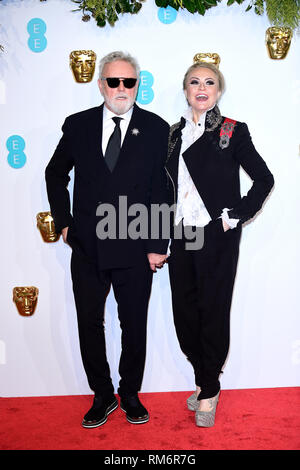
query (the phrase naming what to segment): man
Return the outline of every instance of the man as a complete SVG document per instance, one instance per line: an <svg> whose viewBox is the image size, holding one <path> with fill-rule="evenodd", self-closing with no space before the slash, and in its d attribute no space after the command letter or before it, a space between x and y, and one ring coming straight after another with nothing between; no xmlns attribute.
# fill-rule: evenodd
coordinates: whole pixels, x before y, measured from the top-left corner
<svg viewBox="0 0 300 470"><path fill-rule="evenodd" d="M93 405L84 418L82 424L85 428L93 428L105 423L109 414L119 406L115 396L106 355L104 328L104 311L105 301L111 285L117 302L122 335L122 349L119 366L120 380L118 391L121 401L121 407L130 423L139 424L149 421L149 413L139 400L138 395L141 386L145 360L147 310L153 273L162 266L166 258L168 240L121 237L96 237L96 227L100 220L96 213L103 203L115 207L117 222L125 216L119 212L120 196L126 197L127 205L144 204L149 210L152 204L161 204L167 201L166 177L164 171L169 125L157 115L139 108L135 103L138 86L139 67L132 57L121 52L114 52L101 59L98 85L105 102L100 106L69 116L62 127L63 135L46 170L46 177L48 197L57 232L62 232L63 239L72 247L71 271L78 321L80 345L83 362L90 387L95 393ZM70 199L67 186L70 179L68 175L73 166L75 176L73 198L73 215L70 210Z"/></svg>

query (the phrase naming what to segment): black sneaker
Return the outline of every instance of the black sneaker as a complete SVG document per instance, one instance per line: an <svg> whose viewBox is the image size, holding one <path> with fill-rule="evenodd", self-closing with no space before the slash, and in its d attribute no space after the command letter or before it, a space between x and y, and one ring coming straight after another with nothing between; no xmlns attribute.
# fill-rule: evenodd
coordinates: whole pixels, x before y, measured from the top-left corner
<svg viewBox="0 0 300 470"><path fill-rule="evenodd" d="M94 399L93 405L84 417L82 422L82 426L86 428L93 428L98 427L106 423L108 415L115 410L118 406L118 402L114 395L109 399L104 399L99 396L95 396Z"/></svg>
<svg viewBox="0 0 300 470"><path fill-rule="evenodd" d="M134 424L140 424L145 423L149 421L149 415L147 410L141 403L137 395L131 396L121 397L120 405L122 410L126 413L126 417L128 422Z"/></svg>

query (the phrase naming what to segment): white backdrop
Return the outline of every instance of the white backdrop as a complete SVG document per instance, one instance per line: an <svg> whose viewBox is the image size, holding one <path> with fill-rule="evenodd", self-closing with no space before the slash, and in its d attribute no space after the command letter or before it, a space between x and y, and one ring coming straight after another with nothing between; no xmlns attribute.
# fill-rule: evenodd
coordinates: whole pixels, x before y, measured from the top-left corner
<svg viewBox="0 0 300 470"><path fill-rule="evenodd" d="M81 14L69 12L75 6L68 0L49 0L43 3L36 0L3 0L0 5L0 43L6 48L0 55L1 157L0 161L1 223L0 396L66 395L90 393L81 363L77 333L76 315L69 270L70 248L61 241L51 244L44 243L36 226L36 213L49 210L44 180L44 170L61 136L61 125L67 115L102 103L95 77L91 83L79 84L74 81L68 62L69 51L80 49L93 49L99 58L114 50L126 50L138 58L142 69L153 74L153 101L141 106L159 114L171 124L177 121L185 107L181 86L183 75L197 52L217 52L221 58L221 69L226 77L227 89L220 104L222 115L247 122L257 149L266 161L275 178L275 187L261 214L244 227L232 309L231 348L222 381L223 389L299 386L300 352L299 311L300 255L299 189L300 171L299 140L300 70L300 38L295 35L287 59L279 61L269 59L264 42L265 31L269 25L267 18L244 12L246 5L226 7L226 0L218 8L213 8L203 17L180 11L173 23L163 23L158 16L158 10L153 0L147 0L138 16L124 15L113 27L98 28L93 20L87 23L81 22ZM194 388L192 368L180 351L173 326L167 268L155 274L149 311L147 358L142 392L190 390ZM120 349L120 335L115 300L110 293L106 310L107 346L114 384L118 384L118 361ZM26 318L20 316L12 299L13 287L30 285L39 287L38 305L34 315ZM37 53L29 48L27 25L32 18L41 18L46 25L47 48ZM20 168L13 168L8 162L7 140L14 135L21 136L25 143L26 164ZM242 173L242 187L245 192L250 184L248 177Z"/></svg>

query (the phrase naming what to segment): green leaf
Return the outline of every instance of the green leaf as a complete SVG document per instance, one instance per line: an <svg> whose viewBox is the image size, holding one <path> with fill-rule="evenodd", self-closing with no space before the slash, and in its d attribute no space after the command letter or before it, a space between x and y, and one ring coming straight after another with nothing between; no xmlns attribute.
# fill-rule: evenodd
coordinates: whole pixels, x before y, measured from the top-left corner
<svg viewBox="0 0 300 470"><path fill-rule="evenodd" d="M205 0L204 4L205 2L206 6L207 4L209 9L209 7L217 6L217 0Z"/></svg>
<svg viewBox="0 0 300 470"><path fill-rule="evenodd" d="M169 6L168 5L173 8L177 10L178 11L180 7L180 3L182 2L177 2L173 0L170 0L166 2L168 4L165 6Z"/></svg>
<svg viewBox="0 0 300 470"><path fill-rule="evenodd" d="M194 0L185 0L185 3L184 1L187 10L191 13L195 13L196 9L195 5L193 1Z"/></svg>
<svg viewBox="0 0 300 470"><path fill-rule="evenodd" d="M206 8L203 2L198 2L197 9L198 13L203 16L205 15L206 9Z"/></svg>
<svg viewBox="0 0 300 470"><path fill-rule="evenodd" d="M140 3L136 3L134 6L133 13L136 14L139 12L142 7L142 4Z"/></svg>
<svg viewBox="0 0 300 470"><path fill-rule="evenodd" d="M97 26L102 27L104 27L106 25L106 21L102 19L100 20L96 20L97 24Z"/></svg>
<svg viewBox="0 0 300 470"><path fill-rule="evenodd" d="M168 1L166 0L155 0L156 5L159 7L166 8L168 5Z"/></svg>

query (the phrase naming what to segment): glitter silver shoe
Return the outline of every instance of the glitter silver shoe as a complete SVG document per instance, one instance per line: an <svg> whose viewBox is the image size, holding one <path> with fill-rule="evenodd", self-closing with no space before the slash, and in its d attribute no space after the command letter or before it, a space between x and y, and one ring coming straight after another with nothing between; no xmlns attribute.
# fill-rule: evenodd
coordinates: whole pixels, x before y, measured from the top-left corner
<svg viewBox="0 0 300 470"><path fill-rule="evenodd" d="M187 398L187 408L192 411L196 411L198 409L199 403L197 399L197 395L195 391L191 396Z"/></svg>
<svg viewBox="0 0 300 470"><path fill-rule="evenodd" d="M214 426L215 420L216 409L219 397L220 391L215 397L208 399L211 400L212 411L201 411L197 409L195 415L195 417L196 425L200 427L210 427Z"/></svg>

